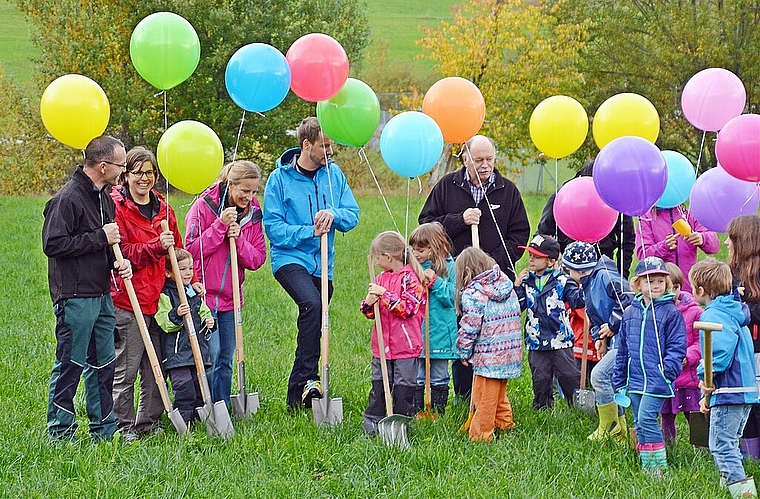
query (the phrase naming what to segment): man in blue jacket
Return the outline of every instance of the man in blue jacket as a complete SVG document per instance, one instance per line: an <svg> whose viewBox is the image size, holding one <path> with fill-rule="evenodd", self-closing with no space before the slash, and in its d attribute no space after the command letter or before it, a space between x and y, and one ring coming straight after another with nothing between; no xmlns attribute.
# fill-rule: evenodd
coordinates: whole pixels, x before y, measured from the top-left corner
<svg viewBox="0 0 760 499"><path fill-rule="evenodd" d="M324 271L329 276L328 295L332 297L332 283L334 263L334 231L346 232L354 228L359 222L359 209L345 176L338 166L332 162L332 140L323 134L316 117L310 117L303 120L296 131L300 147L287 150L278 158L275 169L269 176L265 190L263 223L269 240L272 269L275 278L299 307L297 345L294 362L288 383L287 402L289 408L310 407L312 398L322 398L322 388L318 372L321 331L321 304L320 281ZM321 269L320 240L323 233L328 235L328 269Z"/></svg>

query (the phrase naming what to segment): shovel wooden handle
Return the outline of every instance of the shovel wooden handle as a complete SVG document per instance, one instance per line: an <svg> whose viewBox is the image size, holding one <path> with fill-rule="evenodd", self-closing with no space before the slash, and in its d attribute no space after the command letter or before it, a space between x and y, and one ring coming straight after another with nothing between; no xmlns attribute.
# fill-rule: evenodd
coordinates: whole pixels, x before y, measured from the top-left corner
<svg viewBox="0 0 760 499"><path fill-rule="evenodd" d="M321 310L322 314L321 327L321 351L322 367L329 366L329 276L328 247L328 233L320 235L321 271L321 276L320 280L321 288Z"/></svg>
<svg viewBox="0 0 760 499"><path fill-rule="evenodd" d="M472 247L475 248L480 249L479 234L479 226L478 224L474 224L472 225L471 226L471 231Z"/></svg>
<svg viewBox="0 0 760 499"><path fill-rule="evenodd" d="M242 307L241 302L238 257L235 237L229 237L229 246L231 270L231 276L233 299L235 330L236 352L236 358L238 378L238 392L241 396L245 396L244 340L243 335Z"/></svg>
<svg viewBox="0 0 760 499"><path fill-rule="evenodd" d="M429 287L427 290L427 298L425 308L425 394L424 398L425 406L425 410L431 414L432 406L431 379L431 368L430 345L430 298Z"/></svg>
<svg viewBox="0 0 760 499"><path fill-rule="evenodd" d="M590 323L588 316L584 310L584 323L582 337L583 335L583 343L581 363L581 376L579 386L579 390L585 390L586 388L587 369L588 359L588 350Z"/></svg>
<svg viewBox="0 0 760 499"><path fill-rule="evenodd" d="M703 353L704 365L704 383L706 387L710 388L713 386L712 355L712 331L722 331L723 325L719 323L697 321L693 323L693 328L704 332L704 349Z"/></svg>
<svg viewBox="0 0 760 499"><path fill-rule="evenodd" d="M380 315L379 299L374 303L375 325L376 333L378 341L378 348L380 360L386 410L386 416L391 416L393 412L389 379L386 362L385 348L382 329L382 323ZM371 282L375 283L375 274L372 256L368 256L369 273L371 278Z"/></svg>
<svg viewBox="0 0 760 499"><path fill-rule="evenodd" d="M126 289L135 317L154 375L155 380L159 390L164 407L168 414L172 411L161 366L148 331L148 328L141 310L140 304L131 279L123 279L124 285ZM111 245L117 262L121 263L124 259L118 243Z"/></svg>

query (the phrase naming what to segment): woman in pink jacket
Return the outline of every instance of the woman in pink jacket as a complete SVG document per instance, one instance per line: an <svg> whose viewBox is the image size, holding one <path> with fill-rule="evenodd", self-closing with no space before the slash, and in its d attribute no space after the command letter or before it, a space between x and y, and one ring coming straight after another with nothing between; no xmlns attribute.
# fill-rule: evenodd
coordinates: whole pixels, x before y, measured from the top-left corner
<svg viewBox="0 0 760 499"><path fill-rule="evenodd" d="M232 378L232 369L235 346L235 323L229 245L228 238L234 238L237 250L241 303L243 298L243 284L246 270L255 270L262 266L266 259L266 249L262 227L262 213L257 197L261 174L258 166L250 161L237 161L227 165L222 169L217 183L208 188L193 205L186 216L186 249L192 253L196 270L204 279L207 292L204 298L218 324L218 334L213 334L209 341L212 364L210 383L213 402L223 400L229 406Z"/></svg>
<svg viewBox="0 0 760 499"><path fill-rule="evenodd" d="M699 223L689 210L682 205L671 208L659 208L655 207L639 218L639 222L636 232L636 252L638 260L652 256L661 258L665 262L671 262L677 265L685 276L697 260L697 248L708 254L716 254L721 247L716 233L709 230ZM673 227L673 223L679 220L685 220L692 232L687 236L680 235ZM690 283L685 279L683 285L683 291L691 293Z"/></svg>

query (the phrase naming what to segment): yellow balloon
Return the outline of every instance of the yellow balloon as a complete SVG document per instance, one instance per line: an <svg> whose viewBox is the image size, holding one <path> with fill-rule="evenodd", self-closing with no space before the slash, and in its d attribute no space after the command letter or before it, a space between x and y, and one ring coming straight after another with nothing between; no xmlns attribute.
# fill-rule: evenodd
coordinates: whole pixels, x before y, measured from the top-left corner
<svg viewBox="0 0 760 499"><path fill-rule="evenodd" d="M108 125L110 117L110 107L108 99L102 88L93 80L85 76L77 74L69 74L60 77L49 84L42 96L40 104L40 110L43 123L48 132L57 140L69 146L79 149L84 149L93 138L102 135Z"/></svg>
<svg viewBox="0 0 760 499"><path fill-rule="evenodd" d="M175 187L190 194L199 194L216 179L223 165L224 155L222 144L216 133L208 126L197 121L185 120L174 124L166 130L159 141L157 151L157 158L160 170L164 177Z"/></svg>
<svg viewBox="0 0 760 499"><path fill-rule="evenodd" d="M613 96L606 100L599 108L593 120L592 131L594 139L600 150L611 141L622 136L637 136L654 143L659 135L660 122L658 112L652 103L643 96L633 93L622 93Z"/></svg>
<svg viewBox="0 0 760 499"><path fill-rule="evenodd" d="M586 138L588 131L588 116L582 105L576 100L571 97L560 95L555 95L544 100L536 106L530 118L529 127L531 139L538 149L550 158L561 158L573 153L582 145Z"/></svg>

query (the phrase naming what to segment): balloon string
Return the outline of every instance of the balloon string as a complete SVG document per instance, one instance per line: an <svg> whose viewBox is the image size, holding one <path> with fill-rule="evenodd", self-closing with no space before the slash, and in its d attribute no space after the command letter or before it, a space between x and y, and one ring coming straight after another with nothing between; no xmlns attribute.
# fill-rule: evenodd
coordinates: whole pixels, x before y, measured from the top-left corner
<svg viewBox="0 0 760 499"><path fill-rule="evenodd" d="M697 161L696 167L696 171L699 172L701 159L703 151L706 135L706 131L703 131Z"/></svg>
<svg viewBox="0 0 760 499"><path fill-rule="evenodd" d="M408 241L409 217L410 192L410 188L412 177L407 178L407 190L406 201L405 220L405 224L404 241ZM405 253L405 261L406 259L406 251ZM409 262L405 262L405 264Z"/></svg>
<svg viewBox="0 0 760 499"><path fill-rule="evenodd" d="M370 162L363 147L358 152L361 162L366 162L371 173L373 179L391 219L394 226L400 234L400 231L386 198L384 194L377 178Z"/></svg>
<svg viewBox="0 0 760 499"><path fill-rule="evenodd" d="M617 289L612 285L613 292L615 293L615 298L621 310L623 309L622 301L619 294ZM606 272L608 280L611 282L613 281L613 277L606 266L602 266L605 273ZM594 243L597 253L601 255L601 249L598 242ZM621 287L621 292L623 288L622 285L623 280L621 275L621 281L620 279Z"/></svg>
<svg viewBox="0 0 760 499"><path fill-rule="evenodd" d="M234 164L236 160L238 149L239 144L245 120L246 111L244 109L241 119L240 124L232 157L232 163Z"/></svg>

